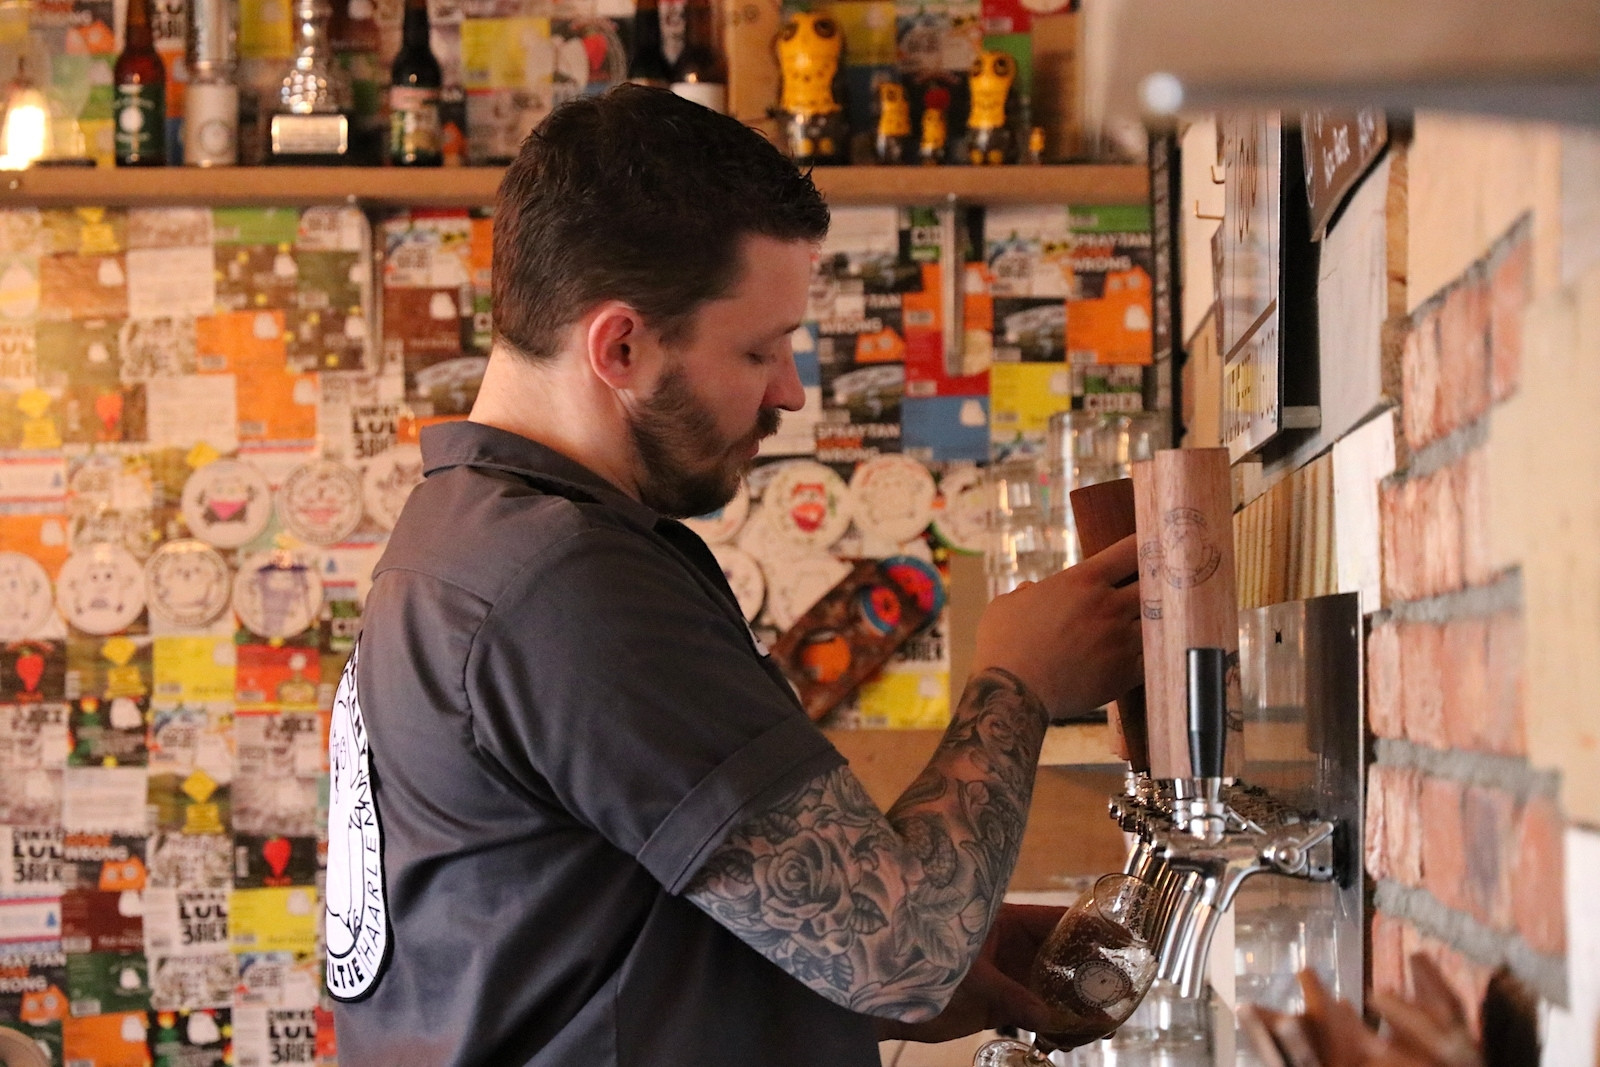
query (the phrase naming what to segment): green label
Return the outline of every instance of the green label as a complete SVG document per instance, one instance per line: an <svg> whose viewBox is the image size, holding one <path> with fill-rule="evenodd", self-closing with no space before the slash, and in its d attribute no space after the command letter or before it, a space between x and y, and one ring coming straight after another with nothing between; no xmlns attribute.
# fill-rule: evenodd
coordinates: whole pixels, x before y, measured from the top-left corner
<svg viewBox="0 0 1600 1067"><path fill-rule="evenodd" d="M1090 206L1074 206L1070 208L1069 222L1073 233L1097 234L1148 231L1150 227L1150 207L1146 204Z"/></svg>
<svg viewBox="0 0 1600 1067"><path fill-rule="evenodd" d="M292 244L297 240L300 215L299 209L278 207L264 208L242 207L220 207L212 210L215 244L266 245Z"/></svg>
<svg viewBox="0 0 1600 1067"><path fill-rule="evenodd" d="M409 162L419 158L430 158L439 155L441 145L439 109L439 89L391 86L389 100L391 112L390 131L390 155L393 160Z"/></svg>
<svg viewBox="0 0 1600 1067"><path fill-rule="evenodd" d="M140 159L161 156L165 141L165 125L166 111L164 86L125 84L116 87L114 150L118 159Z"/></svg>

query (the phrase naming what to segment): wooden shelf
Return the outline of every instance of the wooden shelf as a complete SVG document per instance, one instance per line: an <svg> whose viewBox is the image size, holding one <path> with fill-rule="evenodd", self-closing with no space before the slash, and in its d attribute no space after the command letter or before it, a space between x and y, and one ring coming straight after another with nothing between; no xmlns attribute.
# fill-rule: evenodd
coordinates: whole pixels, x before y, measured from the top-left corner
<svg viewBox="0 0 1600 1067"><path fill-rule="evenodd" d="M171 168L151 169L46 168L0 175L0 207L328 204L350 203L368 207L428 206L459 207L492 205L503 170L491 167L414 170L394 168ZM939 167L843 167L815 169L815 180L829 201L837 205L939 203L952 195L963 202L983 204L1061 203L1089 205L1144 202L1148 193L1147 173L1142 166L1072 165L1062 166L987 168Z"/></svg>

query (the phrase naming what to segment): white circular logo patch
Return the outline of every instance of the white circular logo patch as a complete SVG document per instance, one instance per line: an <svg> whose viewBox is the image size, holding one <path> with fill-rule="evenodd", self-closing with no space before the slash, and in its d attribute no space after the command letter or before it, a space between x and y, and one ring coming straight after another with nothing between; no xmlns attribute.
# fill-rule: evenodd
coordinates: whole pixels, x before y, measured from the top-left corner
<svg viewBox="0 0 1600 1067"><path fill-rule="evenodd" d="M370 755L356 684L359 643L345 666L333 705L329 739L330 781L326 899L326 985L331 996L340 1001L359 1000L371 991L388 963L389 931L382 863L382 836L371 786Z"/></svg>
<svg viewBox="0 0 1600 1067"><path fill-rule="evenodd" d="M145 581L149 610L158 618L175 626L194 628L208 625L229 606L232 576L225 560L217 551L198 539L181 539L165 543L152 554L145 564Z"/></svg>
<svg viewBox="0 0 1600 1067"><path fill-rule="evenodd" d="M51 582L47 572L34 558L19 552L3 551L0 555L0 641L10 642L32 637L51 620L53 604Z"/></svg>

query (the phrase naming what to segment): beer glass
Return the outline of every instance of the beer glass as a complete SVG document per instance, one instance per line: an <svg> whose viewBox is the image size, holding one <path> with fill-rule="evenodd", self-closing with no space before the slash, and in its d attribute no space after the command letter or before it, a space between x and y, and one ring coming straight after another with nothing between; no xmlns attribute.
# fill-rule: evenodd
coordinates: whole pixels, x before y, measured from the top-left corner
<svg viewBox="0 0 1600 1067"><path fill-rule="evenodd" d="M1135 877L1117 872L1103 876L1065 913L1038 952L1030 973L1029 986L1052 1009L1052 1018L1030 1043L1006 1037L984 1044L975 1055L974 1067L1046 1067L1050 1051L1073 1049L1113 1033L1136 1009L1154 981L1157 960L1147 935L1147 915L1153 896L1150 885Z"/></svg>

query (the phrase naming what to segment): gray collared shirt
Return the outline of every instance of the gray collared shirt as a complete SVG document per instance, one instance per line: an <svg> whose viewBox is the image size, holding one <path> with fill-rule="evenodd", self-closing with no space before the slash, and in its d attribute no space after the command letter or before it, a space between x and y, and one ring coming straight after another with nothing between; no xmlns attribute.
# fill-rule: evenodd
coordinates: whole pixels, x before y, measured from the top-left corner
<svg viewBox="0 0 1600 1067"><path fill-rule="evenodd" d="M329 952L350 1001L335 1008L344 1067L426 1065L876 1067L873 1022L822 999L748 947L678 894L731 830L782 793L838 766L843 759L807 718L777 668L757 648L709 550L682 525L662 518L572 461L515 434L463 421L423 431L426 481L414 491L375 571L357 651L335 711L335 766L330 807ZM365 757L364 799L340 781L354 738ZM363 936L372 955L339 954ZM362 879L363 854L382 872Z"/></svg>

